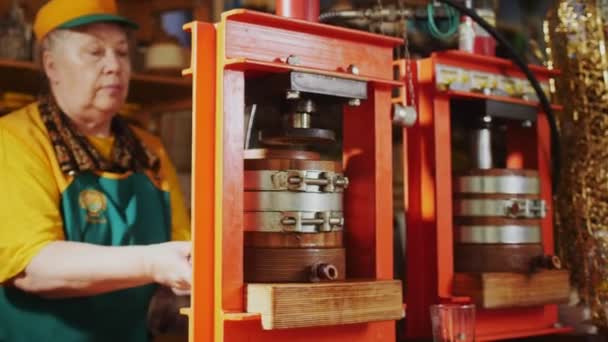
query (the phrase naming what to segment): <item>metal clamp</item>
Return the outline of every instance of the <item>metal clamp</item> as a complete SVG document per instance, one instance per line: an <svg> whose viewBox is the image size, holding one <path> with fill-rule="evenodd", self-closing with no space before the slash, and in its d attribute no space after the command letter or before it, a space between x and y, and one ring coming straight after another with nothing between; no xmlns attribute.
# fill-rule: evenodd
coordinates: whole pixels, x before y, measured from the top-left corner
<svg viewBox="0 0 608 342"><path fill-rule="evenodd" d="M519 218L535 219L540 218L544 218L546 214L546 206L545 201L536 199L522 199L518 198L508 199L498 199L479 198L475 199L456 199L454 203L454 215L460 217L496 217Z"/></svg>
<svg viewBox="0 0 608 342"><path fill-rule="evenodd" d="M302 231L302 226L309 225L315 226L318 232L329 232L342 229L344 225L344 218L341 216L337 216L331 212L327 211L323 212L318 212L314 214L314 218L302 218L302 212L284 212L283 217L280 222L283 226L284 230L289 232L298 231Z"/></svg>
<svg viewBox="0 0 608 342"><path fill-rule="evenodd" d="M296 233L313 233L342 231L344 226L343 211L260 211L246 212L244 213L244 230L252 232Z"/></svg>
<svg viewBox="0 0 608 342"><path fill-rule="evenodd" d="M272 182L276 190L307 191L309 186L318 186L321 192L342 192L349 184L348 178L340 174L336 174L335 172L321 172L298 170L288 170L286 171L278 171L271 176Z"/></svg>
<svg viewBox="0 0 608 342"><path fill-rule="evenodd" d="M512 218L544 218L546 215L546 204L544 200L518 199L505 200L504 211L505 216Z"/></svg>

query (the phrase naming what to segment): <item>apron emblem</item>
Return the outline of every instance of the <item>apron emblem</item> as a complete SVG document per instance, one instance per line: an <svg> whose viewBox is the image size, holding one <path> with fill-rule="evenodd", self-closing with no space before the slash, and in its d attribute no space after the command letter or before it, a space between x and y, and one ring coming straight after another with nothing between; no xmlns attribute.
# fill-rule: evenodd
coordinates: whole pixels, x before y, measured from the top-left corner
<svg viewBox="0 0 608 342"><path fill-rule="evenodd" d="M105 223L106 219L103 215L107 209L107 205L106 198L105 194L97 190L92 189L88 189L82 191L79 196L79 204L82 209L86 210L87 218L87 222L92 223Z"/></svg>

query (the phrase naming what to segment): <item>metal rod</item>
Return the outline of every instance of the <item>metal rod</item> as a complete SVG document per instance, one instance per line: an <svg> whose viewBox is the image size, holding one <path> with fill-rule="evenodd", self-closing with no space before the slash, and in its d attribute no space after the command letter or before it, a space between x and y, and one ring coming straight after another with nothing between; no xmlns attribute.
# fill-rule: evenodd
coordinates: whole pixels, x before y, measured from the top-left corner
<svg viewBox="0 0 608 342"><path fill-rule="evenodd" d="M305 20L314 22L318 22L320 10L320 0L276 0L276 13L277 15L291 18Z"/></svg>
<svg viewBox="0 0 608 342"><path fill-rule="evenodd" d="M251 111L248 122L248 126L245 141L245 150L249 149L251 137L251 134L255 117L255 116L257 109L257 104L253 104L251 110Z"/></svg>
<svg viewBox="0 0 608 342"><path fill-rule="evenodd" d="M479 169L489 169L493 168L492 142L491 117L484 117L482 126L473 130L471 138L471 154L473 158L473 167Z"/></svg>

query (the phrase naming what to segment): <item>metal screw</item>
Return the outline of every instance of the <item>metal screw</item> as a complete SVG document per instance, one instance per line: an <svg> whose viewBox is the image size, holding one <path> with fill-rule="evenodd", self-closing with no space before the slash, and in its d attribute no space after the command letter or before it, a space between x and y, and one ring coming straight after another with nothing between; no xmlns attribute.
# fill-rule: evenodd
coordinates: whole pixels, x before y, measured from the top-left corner
<svg viewBox="0 0 608 342"><path fill-rule="evenodd" d="M348 66L348 72L354 75L358 75L360 74L360 70L359 69L356 65L352 64Z"/></svg>
<svg viewBox="0 0 608 342"><path fill-rule="evenodd" d="M485 123L491 123L492 121L492 117L487 115L483 117L482 120Z"/></svg>
<svg viewBox="0 0 608 342"><path fill-rule="evenodd" d="M526 120L522 122L522 127L527 128L528 128L532 127L532 122L530 120Z"/></svg>
<svg viewBox="0 0 608 342"><path fill-rule="evenodd" d="M348 101L348 105L354 107L360 106L361 104L361 100L359 99L351 99Z"/></svg>
<svg viewBox="0 0 608 342"><path fill-rule="evenodd" d="M287 57L286 62L287 64L292 65L296 65L296 66L301 64L301 62L298 56L292 55L291 55Z"/></svg>
<svg viewBox="0 0 608 342"><path fill-rule="evenodd" d="M286 95L286 99L289 100L293 100L300 99L300 92L296 90L287 90Z"/></svg>

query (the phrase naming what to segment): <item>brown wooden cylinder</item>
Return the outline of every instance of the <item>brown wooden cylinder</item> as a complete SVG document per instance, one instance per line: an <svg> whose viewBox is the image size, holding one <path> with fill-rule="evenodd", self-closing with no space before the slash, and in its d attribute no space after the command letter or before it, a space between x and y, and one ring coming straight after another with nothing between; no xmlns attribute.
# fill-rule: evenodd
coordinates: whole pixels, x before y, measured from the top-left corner
<svg viewBox="0 0 608 342"><path fill-rule="evenodd" d="M343 231L333 231L335 232L315 233L298 233L268 232L245 232L244 239L244 243L245 247L267 248L339 248L343 247Z"/></svg>
<svg viewBox="0 0 608 342"><path fill-rule="evenodd" d="M454 264L455 272L471 272L475 273L494 272L517 272L524 273L529 272L534 268L534 259L543 255L543 248L541 244L456 244L454 251Z"/></svg>
<svg viewBox="0 0 608 342"><path fill-rule="evenodd" d="M244 250L244 277L246 282L257 283L286 282L307 282L311 281L312 269L320 264L333 265L337 271L336 280L341 280L345 279L345 248L339 248L311 249L295 248L256 248L246 247Z"/></svg>
<svg viewBox="0 0 608 342"><path fill-rule="evenodd" d="M337 172L342 172L342 165L340 162L324 160L291 159L248 159L244 161L244 169L247 170L313 170Z"/></svg>

